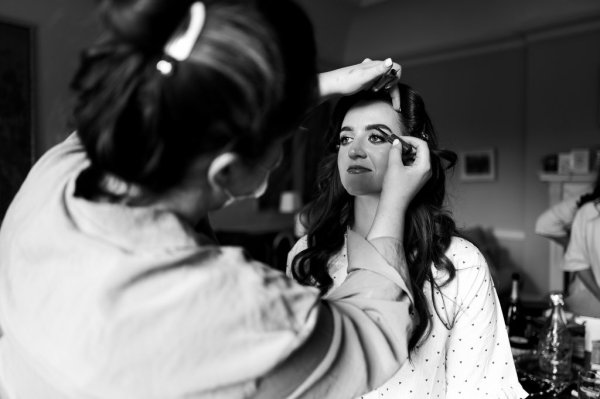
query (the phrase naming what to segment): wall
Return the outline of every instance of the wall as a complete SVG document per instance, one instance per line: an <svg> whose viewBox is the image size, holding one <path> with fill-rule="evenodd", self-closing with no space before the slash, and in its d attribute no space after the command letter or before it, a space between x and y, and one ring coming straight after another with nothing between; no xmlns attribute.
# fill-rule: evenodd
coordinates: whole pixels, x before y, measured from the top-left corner
<svg viewBox="0 0 600 399"><path fill-rule="evenodd" d="M95 38L97 26L92 12L94 3L90 0L1 0L0 5L0 18L14 22L26 24L35 28L37 44L36 55L37 59L35 67L37 120L34 136L36 143L35 154L37 156L64 137L67 133L66 128L69 109L68 105L69 95L68 85L76 67L80 50Z"/></svg>
<svg viewBox="0 0 600 399"><path fill-rule="evenodd" d="M492 1L463 0L459 2L409 2L389 1L364 8L343 8L339 0L325 0L322 8L314 2L302 1L315 22L320 51L334 57L345 33L345 49L338 65L360 62L364 57L379 58L392 57L403 65L403 80L423 93L443 144L457 152L485 148L495 148L497 158L497 180L489 183L466 183L459 180L457 171L449 185L450 203L460 227L480 226L490 232L502 247L501 259L505 280L513 269L525 275L525 291L537 299L551 288L548 267L548 242L533 233L536 218L548 205L548 187L538 179L542 156L550 153L600 144L600 106L599 102L600 2L593 0L566 2L560 0Z"/></svg>
<svg viewBox="0 0 600 399"><path fill-rule="evenodd" d="M297 1L308 14L312 21L318 48L319 63L320 70L328 70L340 66L344 57L344 53L347 45L347 35L348 29L355 16L358 11L357 7L345 1L337 0L299 0Z"/></svg>
<svg viewBox="0 0 600 399"><path fill-rule="evenodd" d="M525 290L531 298L539 298L551 288L548 267L548 241L534 234L535 219L548 206L548 187L538 177L542 156L577 147L591 147L600 144L600 19L570 25L538 30L480 46L470 46L406 60L402 81L414 86L424 96L443 145L458 152L484 148L496 148L498 178L493 182L468 183L459 181L458 172L453 176L449 189L450 204L459 225L463 227L481 226L491 231L504 250L502 267L522 272L525 277ZM506 280L510 273L503 273Z"/></svg>
<svg viewBox="0 0 600 399"><path fill-rule="evenodd" d="M547 242L531 233L536 217L547 205L547 184L539 181L537 174L540 168L540 160L543 155L568 150L572 148L596 146L600 143L600 26L589 26L596 29L589 32L575 32L571 35L554 37L546 35L534 35L529 38L527 56L527 113L525 147L526 153L524 199L524 222L528 235L524 264L539 273L540 278L547 278L544 266L548 263Z"/></svg>
<svg viewBox="0 0 600 399"><path fill-rule="evenodd" d="M503 262L503 268L518 269L523 263L523 223L524 149L523 145L524 129L524 50L516 47L462 57L405 69L403 81L415 87L423 96L440 139L440 145L458 152L491 148L496 152L497 178L492 182L461 182L458 166L452 175L448 189L449 203L459 227L464 228L480 227L493 233L502 247L509 250ZM511 275L504 270L503 276Z"/></svg>
<svg viewBox="0 0 600 399"><path fill-rule="evenodd" d="M418 1L396 1L392 0L355 11L355 18L346 22L346 49L344 54L343 63L360 61L365 57L377 58L395 55L403 62L421 55L438 54L450 48L458 48L480 43L521 37L525 33L555 25L570 24L600 16L600 2L593 0L566 1L562 0L488 0L483 2L479 0L468 0L450 1L440 0ZM335 26L339 25L339 19L329 18L330 23ZM322 37L324 44L329 41L329 37Z"/></svg>

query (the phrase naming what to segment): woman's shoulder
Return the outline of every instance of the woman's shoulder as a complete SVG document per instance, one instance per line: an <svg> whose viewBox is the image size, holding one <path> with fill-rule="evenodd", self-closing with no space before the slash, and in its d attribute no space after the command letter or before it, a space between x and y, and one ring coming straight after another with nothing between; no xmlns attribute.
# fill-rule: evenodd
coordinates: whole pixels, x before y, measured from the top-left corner
<svg viewBox="0 0 600 399"><path fill-rule="evenodd" d="M434 291L435 295L434 300L440 300L440 309L446 309L443 315L437 314L446 325L452 326L461 313L465 311L471 302L480 295L481 291L493 286L492 276L484 256L475 244L462 237L453 237L445 256L452 262L456 272L452 279L448 279L450 273L446 270L435 270L434 274L437 284Z"/></svg>
<svg viewBox="0 0 600 399"><path fill-rule="evenodd" d="M485 265L487 266L485 259L481 252L475 244L464 238L456 236L454 236L446 252L446 256L451 260L454 266L457 271L463 269Z"/></svg>
<svg viewBox="0 0 600 399"><path fill-rule="evenodd" d="M432 273L440 293L449 298L456 298L460 291L463 291L479 280L483 280L490 276L490 272L485 258L477 246L465 238L454 236L448 248L445 253L446 257L451 261L456 272L451 280L450 273L447 269L439 269L432 265Z"/></svg>

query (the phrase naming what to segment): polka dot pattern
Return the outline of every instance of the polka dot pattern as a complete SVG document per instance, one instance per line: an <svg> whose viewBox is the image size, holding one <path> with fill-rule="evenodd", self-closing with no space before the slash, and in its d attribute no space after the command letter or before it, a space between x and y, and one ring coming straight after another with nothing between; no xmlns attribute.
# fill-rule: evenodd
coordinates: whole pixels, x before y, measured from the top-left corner
<svg viewBox="0 0 600 399"><path fill-rule="evenodd" d="M431 284L424 285L425 296L429 299L429 309L432 316L432 329L428 339L418 345L408 362L387 382L376 390L361 396L360 399L395 399L399 398L416 399L441 398L451 399L483 397L509 399L525 398L527 394L519 385L498 298L485 260L477 248L469 242L460 238L454 238L446 254L457 268L456 278L446 285L435 289L432 301ZM346 247L330 261L329 271L334 279L334 286L340 285L346 277L347 259L343 256L346 252ZM433 275L440 284L446 280L446 273L433 268ZM298 252L305 247L294 248Z"/></svg>

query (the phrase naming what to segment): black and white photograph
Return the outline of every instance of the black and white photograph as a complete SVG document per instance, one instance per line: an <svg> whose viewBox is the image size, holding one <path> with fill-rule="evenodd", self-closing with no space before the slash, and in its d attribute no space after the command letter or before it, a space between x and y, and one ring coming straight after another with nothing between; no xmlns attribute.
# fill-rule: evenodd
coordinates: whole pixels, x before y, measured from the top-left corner
<svg viewBox="0 0 600 399"><path fill-rule="evenodd" d="M399 0L0 0L0 399L600 399L600 0L415 1Z"/></svg>

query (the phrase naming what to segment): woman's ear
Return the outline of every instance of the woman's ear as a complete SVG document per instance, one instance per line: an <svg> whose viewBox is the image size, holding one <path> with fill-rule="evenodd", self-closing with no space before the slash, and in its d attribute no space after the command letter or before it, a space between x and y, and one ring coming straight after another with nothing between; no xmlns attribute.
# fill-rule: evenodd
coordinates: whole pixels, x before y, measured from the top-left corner
<svg viewBox="0 0 600 399"><path fill-rule="evenodd" d="M215 189L223 190L223 188L228 189L232 185L234 172L236 167L239 163L239 157L237 154L230 152L226 152L215 157L210 164L207 173L208 183Z"/></svg>

